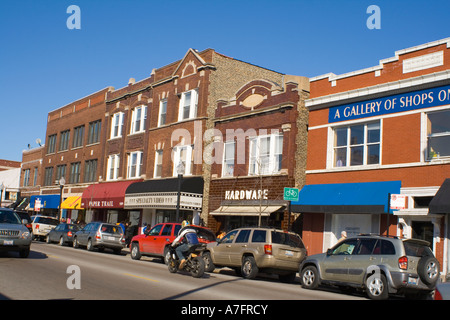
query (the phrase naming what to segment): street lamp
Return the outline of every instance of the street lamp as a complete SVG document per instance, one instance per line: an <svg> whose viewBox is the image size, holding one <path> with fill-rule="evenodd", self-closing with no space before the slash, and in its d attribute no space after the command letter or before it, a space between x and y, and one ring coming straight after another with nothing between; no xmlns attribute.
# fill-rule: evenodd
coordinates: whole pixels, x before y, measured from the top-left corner
<svg viewBox="0 0 450 320"><path fill-rule="evenodd" d="M61 177L59 180L60 191L60 195L59 212L59 218L60 222L62 218L62 207L61 209L62 201L62 195L64 186L66 182L64 177Z"/></svg>
<svg viewBox="0 0 450 320"><path fill-rule="evenodd" d="M184 172L185 172L185 167L182 161L180 161L176 168L178 176L178 182L177 195L176 214L176 218L175 222L179 222L180 205L181 189L181 184Z"/></svg>
<svg viewBox="0 0 450 320"><path fill-rule="evenodd" d="M3 190L5 188L5 184L4 186L3 181L0 186L0 207L2 206Z"/></svg>

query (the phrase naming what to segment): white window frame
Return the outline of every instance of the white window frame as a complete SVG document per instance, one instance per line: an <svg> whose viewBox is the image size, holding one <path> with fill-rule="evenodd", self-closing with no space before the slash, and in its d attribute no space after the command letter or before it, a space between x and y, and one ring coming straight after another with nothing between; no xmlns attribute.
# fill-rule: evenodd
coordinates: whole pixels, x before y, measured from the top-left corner
<svg viewBox="0 0 450 320"><path fill-rule="evenodd" d="M115 155L111 155L108 157L107 166L106 180L108 181L117 180L119 176L120 162L120 155L118 154L113 154Z"/></svg>
<svg viewBox="0 0 450 320"><path fill-rule="evenodd" d="M198 91L199 90L195 89L194 90L190 90L182 93L181 96L179 107L178 121L182 121L191 119L196 118L197 114L198 102ZM189 111L187 117L184 116L185 112L184 111L186 107L189 107ZM188 94L190 94L190 99L187 99Z"/></svg>
<svg viewBox="0 0 450 320"><path fill-rule="evenodd" d="M158 118L158 127L165 125L167 122L167 99L162 99L161 101L160 99ZM164 121L162 121L162 116L164 115ZM164 113L163 112L164 109Z"/></svg>
<svg viewBox="0 0 450 320"><path fill-rule="evenodd" d="M162 173L163 155L163 150L156 150L155 153L154 173L154 178L160 178L162 177ZM161 174L159 175L157 174L158 170L158 163L161 162Z"/></svg>
<svg viewBox="0 0 450 320"><path fill-rule="evenodd" d="M277 134L263 135L249 138L249 167L248 172L249 176L260 175L266 175L277 174L281 172L281 165L283 150L283 136L282 132ZM269 146L268 153L262 154L263 150L261 147L261 142L266 139L269 139Z"/></svg>
<svg viewBox="0 0 450 320"><path fill-rule="evenodd" d="M141 175L141 173L143 165L143 152L141 151L137 151L135 152L131 152L128 157L127 170L127 178L139 178Z"/></svg>
<svg viewBox="0 0 450 320"><path fill-rule="evenodd" d="M142 105L133 109L132 113L131 122L130 134L143 133L145 130L147 115L147 106L143 105Z"/></svg>
<svg viewBox="0 0 450 320"><path fill-rule="evenodd" d="M448 137L450 136L450 132L448 131L445 132L431 133L431 122L428 115L443 112L450 112L450 109L446 108L444 109L435 110L428 112L424 113L424 133L425 131L424 144L425 155L424 157L426 161L449 159L450 155L440 155L439 150L435 151L430 150L430 145L429 140L435 138Z"/></svg>
<svg viewBox="0 0 450 320"><path fill-rule="evenodd" d="M124 121L124 113L122 112L118 112L114 114L112 118L111 125L110 139L119 138L123 137L122 136L122 133ZM117 133L115 133L115 128L117 128Z"/></svg>
<svg viewBox="0 0 450 320"><path fill-rule="evenodd" d="M227 141L223 143L223 151L222 172L222 177L230 177L234 176L235 156L236 151L235 149L236 145L235 141ZM232 145L233 150L232 155L227 154L227 147L228 145ZM230 164L230 166L227 165Z"/></svg>
<svg viewBox="0 0 450 320"><path fill-rule="evenodd" d="M354 123L343 126L337 126L331 128L330 140L330 151L328 160L331 165L330 168L351 168L366 167L377 166L381 165L382 159L382 120L374 120L376 121L362 122ZM351 139L351 128L357 126L363 126L364 132L363 142L358 144L352 144ZM351 151L352 147L354 148L359 147L363 147L363 158L362 164L351 165ZM368 164L368 148L375 145L379 145L379 156L378 163ZM380 136L378 142L368 142L368 126L378 124ZM340 129L347 129L347 138L346 145L340 146L336 146L336 131ZM346 153L346 159L345 164L338 165L335 157L335 153L337 149L345 149Z"/></svg>
<svg viewBox="0 0 450 320"><path fill-rule="evenodd" d="M186 151L186 155L183 163L185 171L184 171L183 175L192 175L193 163L192 154L193 156L193 146L191 145L184 145L180 146L177 146L173 148L173 153L172 157L173 161L173 175L174 177L178 176L177 167L180 162L181 158L181 152L184 148Z"/></svg>

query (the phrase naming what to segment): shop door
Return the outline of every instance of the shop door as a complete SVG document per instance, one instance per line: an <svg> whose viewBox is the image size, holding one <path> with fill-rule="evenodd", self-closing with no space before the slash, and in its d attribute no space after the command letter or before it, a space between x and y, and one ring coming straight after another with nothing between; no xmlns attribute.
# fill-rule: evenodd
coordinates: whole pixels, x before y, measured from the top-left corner
<svg viewBox="0 0 450 320"><path fill-rule="evenodd" d="M434 227L432 223L427 221L412 221L411 228L412 226L412 238L414 238L428 241L430 244L431 249L433 249L433 241Z"/></svg>

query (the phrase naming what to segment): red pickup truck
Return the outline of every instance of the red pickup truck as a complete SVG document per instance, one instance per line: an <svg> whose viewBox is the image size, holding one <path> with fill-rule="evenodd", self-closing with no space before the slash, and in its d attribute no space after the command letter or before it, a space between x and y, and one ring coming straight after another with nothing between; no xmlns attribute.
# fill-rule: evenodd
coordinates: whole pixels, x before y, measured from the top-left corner
<svg viewBox="0 0 450 320"><path fill-rule="evenodd" d="M143 234L134 236L130 243L131 259L138 260L143 256L162 257L166 263L166 255L168 252L167 246L172 243L177 236L181 227L181 223L161 223L154 226L152 229L148 230ZM214 234L211 230L204 227L194 225L190 225L190 227L196 229L199 242L207 243L216 241L216 238Z"/></svg>

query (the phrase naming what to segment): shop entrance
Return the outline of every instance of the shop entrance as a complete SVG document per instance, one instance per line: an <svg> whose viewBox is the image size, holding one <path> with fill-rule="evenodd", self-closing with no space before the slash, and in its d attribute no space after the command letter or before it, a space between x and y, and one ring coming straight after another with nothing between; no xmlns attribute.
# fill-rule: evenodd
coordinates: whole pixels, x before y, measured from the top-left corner
<svg viewBox="0 0 450 320"><path fill-rule="evenodd" d="M434 227L432 223L431 222L423 221L412 221L411 227L412 231L412 237L418 239L427 240L430 244L430 246L433 250L433 239Z"/></svg>

